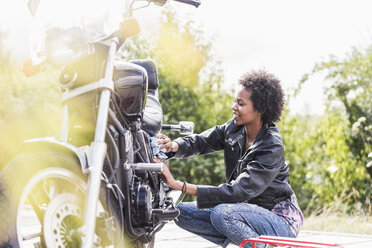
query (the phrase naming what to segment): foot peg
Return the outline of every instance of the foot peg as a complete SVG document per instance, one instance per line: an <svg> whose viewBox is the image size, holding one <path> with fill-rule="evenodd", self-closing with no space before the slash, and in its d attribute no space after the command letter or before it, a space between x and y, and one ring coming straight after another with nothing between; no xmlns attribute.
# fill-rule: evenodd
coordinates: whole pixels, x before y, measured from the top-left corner
<svg viewBox="0 0 372 248"><path fill-rule="evenodd" d="M180 211L177 209L171 210L153 209L152 212L155 223L159 222L160 221L169 221L174 220L178 215L179 217Z"/></svg>

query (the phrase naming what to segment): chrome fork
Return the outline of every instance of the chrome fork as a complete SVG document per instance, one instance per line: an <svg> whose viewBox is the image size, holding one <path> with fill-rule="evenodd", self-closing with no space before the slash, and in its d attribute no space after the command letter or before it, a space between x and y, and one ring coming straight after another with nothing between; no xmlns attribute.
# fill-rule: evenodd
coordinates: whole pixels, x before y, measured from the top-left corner
<svg viewBox="0 0 372 248"><path fill-rule="evenodd" d="M113 84L114 59L118 43L118 40L111 40L104 79L105 85L107 82L107 87L104 88L101 93L98 111L96 127L94 140L91 144L89 154L90 158L89 169L88 190L85 202L84 220L84 224L82 229L84 234L83 245L84 248L89 248L93 247L93 244L95 232L96 220L97 204L99 200L99 196L101 180L101 176L105 155L107 150L107 146L105 140L110 99L111 94L110 90Z"/></svg>

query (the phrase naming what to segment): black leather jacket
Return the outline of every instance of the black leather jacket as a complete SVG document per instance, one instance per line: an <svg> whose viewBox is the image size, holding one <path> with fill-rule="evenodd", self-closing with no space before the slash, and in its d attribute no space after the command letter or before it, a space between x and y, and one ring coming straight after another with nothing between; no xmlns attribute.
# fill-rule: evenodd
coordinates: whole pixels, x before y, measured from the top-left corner
<svg viewBox="0 0 372 248"><path fill-rule="evenodd" d="M208 154L220 150L224 150L224 155L226 179L226 183L216 186L197 186L197 204L198 208L210 208L222 203L233 203L246 202L256 204L270 210L278 203L288 198L293 192L289 182L289 168L285 161L283 144L280 133L275 124L264 124L257 136L254 142L243 155L245 140L245 127L235 125L233 120L230 121L220 126L216 126L197 135L192 135L174 140L179 144L179 149L174 155L175 158L185 158L204 154Z"/></svg>

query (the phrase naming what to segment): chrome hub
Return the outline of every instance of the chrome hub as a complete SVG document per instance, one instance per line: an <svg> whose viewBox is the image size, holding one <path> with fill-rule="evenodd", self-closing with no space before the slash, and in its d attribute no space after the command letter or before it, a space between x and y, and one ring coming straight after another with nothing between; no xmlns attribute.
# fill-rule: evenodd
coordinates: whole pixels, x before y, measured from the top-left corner
<svg viewBox="0 0 372 248"><path fill-rule="evenodd" d="M55 248L66 247L79 247L81 242L79 233L79 229L82 225L82 203L76 195L69 193L62 193L51 200L47 207L44 217L43 225L43 229L45 242L47 247Z"/></svg>

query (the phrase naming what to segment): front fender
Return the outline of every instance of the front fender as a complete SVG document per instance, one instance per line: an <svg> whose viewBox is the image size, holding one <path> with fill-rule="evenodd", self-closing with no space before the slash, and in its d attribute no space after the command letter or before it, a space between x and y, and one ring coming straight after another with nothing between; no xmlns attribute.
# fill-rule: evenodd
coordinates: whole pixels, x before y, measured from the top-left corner
<svg viewBox="0 0 372 248"><path fill-rule="evenodd" d="M87 155L89 150L89 146L76 147L68 143L64 142L58 140L53 137L44 137L40 138L35 138L29 139L24 141L25 149L35 148L40 149L62 150L63 151L74 154L76 156L80 163L83 173L86 173L88 169L88 164Z"/></svg>

